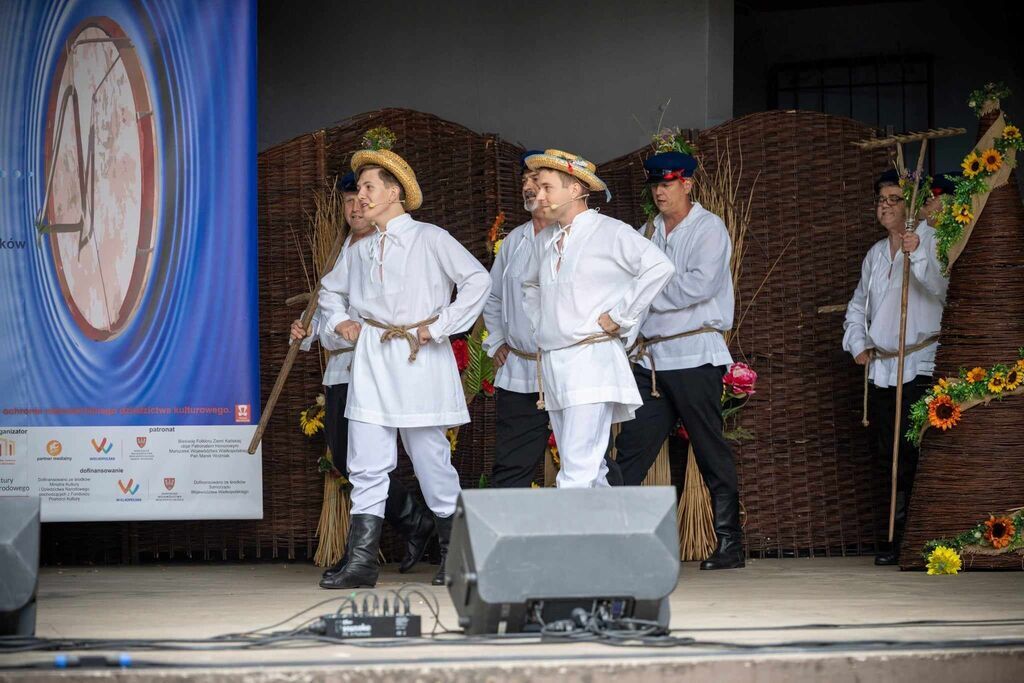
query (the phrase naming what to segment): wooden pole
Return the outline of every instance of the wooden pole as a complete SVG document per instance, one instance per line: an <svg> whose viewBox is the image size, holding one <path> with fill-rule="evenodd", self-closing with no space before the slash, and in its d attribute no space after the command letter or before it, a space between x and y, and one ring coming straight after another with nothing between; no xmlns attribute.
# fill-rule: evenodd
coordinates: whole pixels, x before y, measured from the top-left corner
<svg viewBox="0 0 1024 683"><path fill-rule="evenodd" d="M269 421L300 348L300 342L291 343L268 400L262 412L260 421L254 434L248 449L248 454L254 454L260 443ZM326 262L332 269L340 253L348 232L346 222L342 216L338 233ZM322 284L318 282L311 294L301 317L303 327L308 330L318 303L318 293Z"/></svg>
<svg viewBox="0 0 1024 683"><path fill-rule="evenodd" d="M901 303L896 394L896 407L894 421L894 432L892 454L891 489L888 539L890 543L894 541L894 530L897 493L897 486L902 408L902 400L906 343L906 329L908 313L910 270L910 254L904 248L903 257ZM913 193L907 211L905 227L907 232L914 232L918 222L915 210L928 138L922 138L915 172Z"/></svg>
<svg viewBox="0 0 1024 683"><path fill-rule="evenodd" d="M906 220L906 230L914 231L918 222L914 211L920 186L920 181L928 140L958 136L966 132L965 128L942 128L864 140L852 143L862 149L874 149L891 146L896 146L898 171L901 175L905 174L902 144L910 142L921 142L915 175L915 182ZM906 349L906 328L909 292L910 261L908 253L904 251L904 259L902 273L901 312L899 339L896 402L892 459L890 510L888 540L892 542L894 537L896 494L902 408L903 374Z"/></svg>

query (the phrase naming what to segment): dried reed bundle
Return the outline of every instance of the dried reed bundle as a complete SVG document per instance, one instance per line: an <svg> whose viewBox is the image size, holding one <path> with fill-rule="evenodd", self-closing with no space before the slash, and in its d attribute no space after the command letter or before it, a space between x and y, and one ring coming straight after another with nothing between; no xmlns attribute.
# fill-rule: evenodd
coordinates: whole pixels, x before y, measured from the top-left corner
<svg viewBox="0 0 1024 683"><path fill-rule="evenodd" d="M308 224L307 240L312 266L312 275L307 267L305 254L300 252L308 287L312 293L320 279L333 268L334 264L328 262L337 237L344 224L343 199L334 181L327 181L324 186L313 193L313 211L306 213ZM314 559L318 566L330 566L337 562L343 555L349 527L349 510L351 504L347 490L340 486L338 480L329 472L324 474L324 495L316 535L320 541ZM326 364L327 351L321 348L320 361L322 372ZM327 459L333 463L333 457L328 447L325 454Z"/></svg>

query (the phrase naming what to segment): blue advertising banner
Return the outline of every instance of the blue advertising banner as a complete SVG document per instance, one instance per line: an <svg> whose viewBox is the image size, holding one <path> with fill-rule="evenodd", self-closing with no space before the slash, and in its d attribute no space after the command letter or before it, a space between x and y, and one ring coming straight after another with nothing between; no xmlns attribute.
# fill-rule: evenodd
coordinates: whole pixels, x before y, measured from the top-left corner
<svg viewBox="0 0 1024 683"><path fill-rule="evenodd" d="M259 415L256 240L255 5L241 0L0 0L0 189L0 496L40 495L44 520L255 518L262 516L261 458L245 452Z"/></svg>

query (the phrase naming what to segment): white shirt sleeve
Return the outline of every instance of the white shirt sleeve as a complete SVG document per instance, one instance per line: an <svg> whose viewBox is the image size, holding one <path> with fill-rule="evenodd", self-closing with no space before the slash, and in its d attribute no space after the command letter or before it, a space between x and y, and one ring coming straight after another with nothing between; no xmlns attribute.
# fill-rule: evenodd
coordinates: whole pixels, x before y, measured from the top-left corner
<svg viewBox="0 0 1024 683"><path fill-rule="evenodd" d="M348 275L350 258L339 258L331 271L322 278L318 298L318 302L323 323L321 328L333 332L339 324L351 319L348 313Z"/></svg>
<svg viewBox="0 0 1024 683"><path fill-rule="evenodd" d="M675 268L662 251L649 241L631 229L620 231L612 254L620 266L633 273L634 278L627 288L622 298L608 313L612 320L619 325L623 334L628 334L641 320L647 311L651 303L675 273Z"/></svg>
<svg viewBox="0 0 1024 683"><path fill-rule="evenodd" d="M855 358L869 347L867 328L867 296L869 291L872 267L871 251L869 251L862 264L862 270L860 279L851 299L848 304L844 324L843 349L851 354Z"/></svg>
<svg viewBox="0 0 1024 683"><path fill-rule="evenodd" d="M318 335L323 326L322 314L320 309L317 308L311 321L309 335L302 340L300 346L300 350L305 351L311 350L313 341ZM289 345L293 342L290 338Z"/></svg>
<svg viewBox="0 0 1024 683"><path fill-rule="evenodd" d="M469 328L480 315L490 290L491 280L487 272L473 255L447 232L439 236L435 249L435 254L440 266L447 277L455 283L457 290L456 298L438 314L438 320L428 326L431 337L438 342L451 335Z"/></svg>
<svg viewBox="0 0 1024 683"><path fill-rule="evenodd" d="M922 285L929 292L944 303L949 282L948 278L943 275L941 266L938 260L936 245L933 235L922 235L917 249L910 254L911 271L913 275Z"/></svg>
<svg viewBox="0 0 1024 683"><path fill-rule="evenodd" d="M541 314L540 287L540 270L542 259L542 240L538 239L534 243L530 259L523 278L523 308L526 315L529 320L534 334L539 330Z"/></svg>
<svg viewBox="0 0 1024 683"><path fill-rule="evenodd" d="M504 288L503 275L507 262L508 244L507 237L494 260L490 271L491 283L490 291L483 309L483 315L488 336L483 343L483 347L489 357L493 357L501 345L505 343L508 335L503 317L503 292Z"/></svg>
<svg viewBox="0 0 1024 683"><path fill-rule="evenodd" d="M681 310L712 299L725 285L725 278L731 277L728 260L731 246L729 237L723 224L704 229L695 239L691 249L686 254L680 253L675 264L676 273L665 287L663 293L665 297L659 301L659 307L666 298L674 309Z"/></svg>

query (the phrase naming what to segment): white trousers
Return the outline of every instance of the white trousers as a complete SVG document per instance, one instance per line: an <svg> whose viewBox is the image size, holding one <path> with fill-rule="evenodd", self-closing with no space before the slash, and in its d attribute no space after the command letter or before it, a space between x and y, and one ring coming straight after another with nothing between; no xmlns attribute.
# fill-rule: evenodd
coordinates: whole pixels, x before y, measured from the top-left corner
<svg viewBox="0 0 1024 683"><path fill-rule="evenodd" d="M458 473L452 464L450 446L444 427L436 426L409 428L396 428L349 420L347 465L352 486L351 499L351 513L383 517L389 486L389 473L397 467L397 437L399 432L412 464L427 506L440 518L453 515L461 488Z"/></svg>
<svg viewBox="0 0 1024 683"><path fill-rule="evenodd" d="M558 488L587 488L608 486L605 456L609 443L614 403L594 403L568 407L563 409L548 411L557 444L560 463L560 470L555 480Z"/></svg>

